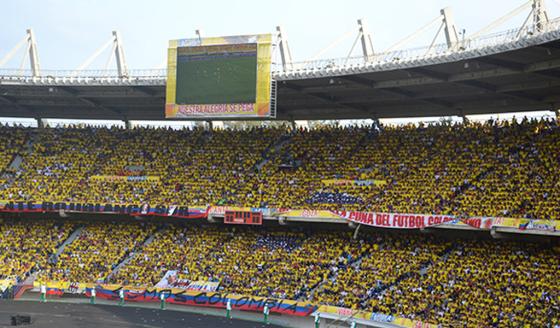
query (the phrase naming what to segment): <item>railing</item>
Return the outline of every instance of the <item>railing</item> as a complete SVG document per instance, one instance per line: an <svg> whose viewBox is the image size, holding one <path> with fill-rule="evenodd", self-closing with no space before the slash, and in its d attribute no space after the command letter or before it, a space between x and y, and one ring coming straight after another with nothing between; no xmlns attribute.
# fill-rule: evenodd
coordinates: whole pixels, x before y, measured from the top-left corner
<svg viewBox="0 0 560 328"><path fill-rule="evenodd" d="M83 70L79 71L67 70L40 70L41 77L68 77L83 78L87 77L91 78L96 77L118 77L119 75L117 70ZM161 78L166 76L166 69L140 69L136 70L129 70L127 75L124 77L156 77ZM0 69L0 76L32 76L31 70L7 69Z"/></svg>
<svg viewBox="0 0 560 328"><path fill-rule="evenodd" d="M422 47L378 53L368 57L361 56L297 62L288 64L285 69L281 63L273 63L273 77L278 80L285 80L323 76L333 76L346 74L378 71L441 63L452 60L459 60L488 55L535 45L560 39L560 18L548 22L539 32L532 27L517 28L472 39L466 39L449 46L445 43L439 44L429 47ZM119 76L118 70L85 70L81 71L63 70L41 70L40 76L33 76L32 70L7 69L0 69L0 82L5 84L14 83L47 84L55 83L84 84L149 84L164 85L166 78L166 69L152 69L130 70L123 76Z"/></svg>
<svg viewBox="0 0 560 328"><path fill-rule="evenodd" d="M61 85L164 85L166 80L166 69L150 69L130 70L124 75L119 76L118 70L83 70L79 71L65 70L40 70L40 76L33 76L32 70L6 69L0 69L0 84L13 84L50 85L54 84Z"/></svg>
<svg viewBox="0 0 560 328"><path fill-rule="evenodd" d="M378 71L403 67L418 66L453 60L464 59L512 50L560 39L560 18L551 21L539 31L531 27L512 29L472 39L465 39L449 46L445 43L435 45L431 47L422 47L378 53L368 57L361 56L298 62L293 63L284 71L281 64L274 64L273 69L279 79L301 78L352 73L367 71Z"/></svg>

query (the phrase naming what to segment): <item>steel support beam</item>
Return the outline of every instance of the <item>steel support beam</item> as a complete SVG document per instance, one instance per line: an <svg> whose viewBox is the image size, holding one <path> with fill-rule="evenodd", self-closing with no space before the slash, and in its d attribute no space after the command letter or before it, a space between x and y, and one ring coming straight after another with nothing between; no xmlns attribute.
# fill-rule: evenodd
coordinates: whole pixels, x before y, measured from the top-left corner
<svg viewBox="0 0 560 328"><path fill-rule="evenodd" d="M127 77L128 75L128 69L126 63L124 52L124 49L120 34L118 31L112 31L112 34L114 38L115 47L115 56L117 67L119 77Z"/></svg>
<svg viewBox="0 0 560 328"><path fill-rule="evenodd" d="M458 35L455 24L451 7L444 7L440 12L443 17L444 31L448 48L451 49L455 47L458 43Z"/></svg>
<svg viewBox="0 0 560 328"><path fill-rule="evenodd" d="M357 21L358 23L361 43L362 49L362 53L365 61L369 61L369 59L373 57L374 54L372 40L371 41L371 36L365 24L365 20L363 19L358 19Z"/></svg>
<svg viewBox="0 0 560 328"><path fill-rule="evenodd" d="M276 26L277 34L277 39L278 45L280 52L281 60L283 71L287 71L292 69L292 58L289 46L287 37L281 26Z"/></svg>
<svg viewBox="0 0 560 328"><path fill-rule="evenodd" d="M547 13L545 7L544 0L532 0L532 8L533 22L535 30L539 32L543 31L544 27L548 22L549 21Z"/></svg>
<svg viewBox="0 0 560 328"><path fill-rule="evenodd" d="M32 29L27 29L28 40L29 44L29 55L30 65L33 77L37 77L40 76L40 69L38 53L37 47L34 35Z"/></svg>
<svg viewBox="0 0 560 328"><path fill-rule="evenodd" d="M33 77L40 77L40 69L38 53L37 46L34 35L32 29L26 29L26 36L0 60L0 67L1 67L12 59L15 54L20 50L20 48L27 44L27 49L23 59L22 63L23 65L27 55L29 58L30 69Z"/></svg>

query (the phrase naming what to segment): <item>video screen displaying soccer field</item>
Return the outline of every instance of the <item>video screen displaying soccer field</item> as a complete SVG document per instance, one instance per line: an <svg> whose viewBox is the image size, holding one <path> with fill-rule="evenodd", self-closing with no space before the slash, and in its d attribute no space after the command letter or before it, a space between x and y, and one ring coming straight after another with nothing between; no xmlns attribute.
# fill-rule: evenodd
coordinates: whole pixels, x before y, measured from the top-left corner
<svg viewBox="0 0 560 328"><path fill-rule="evenodd" d="M183 104L215 104L238 103L254 103L256 99L257 59L257 44L247 44L244 45L208 46L193 48L177 48L177 84L176 103Z"/></svg>
<svg viewBox="0 0 560 328"><path fill-rule="evenodd" d="M166 118L172 118L268 117L270 117L271 81L271 38L269 34L260 35L194 39L172 40L168 51L168 71L166 97Z"/></svg>

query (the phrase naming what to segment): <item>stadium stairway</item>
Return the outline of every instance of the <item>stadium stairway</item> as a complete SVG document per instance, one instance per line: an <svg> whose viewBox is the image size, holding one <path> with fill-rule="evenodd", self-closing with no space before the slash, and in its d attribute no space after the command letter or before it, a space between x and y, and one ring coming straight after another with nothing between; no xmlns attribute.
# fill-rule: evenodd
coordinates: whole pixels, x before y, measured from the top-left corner
<svg viewBox="0 0 560 328"><path fill-rule="evenodd" d="M152 243L155 237L159 234L164 230L166 229L166 225L162 227L155 232L149 236L148 236L139 249L130 253L120 262L116 265L106 279L107 282L111 281L112 277L123 267L129 263L136 255L137 253L141 252L144 247Z"/></svg>
<svg viewBox="0 0 560 328"><path fill-rule="evenodd" d="M18 154L16 155L15 155L12 161L9 166L9 169L12 171L17 171L20 167L20 166L23 161L23 157Z"/></svg>
<svg viewBox="0 0 560 328"><path fill-rule="evenodd" d="M57 252L53 254L49 260L52 262L57 261L59 256L61 255L64 250L66 246L70 244L81 234L84 227L82 226L78 226L76 230L72 232L72 234L58 247Z"/></svg>
<svg viewBox="0 0 560 328"><path fill-rule="evenodd" d="M329 275L328 279L320 282L309 291L309 294L308 299L310 300L314 300L315 294L320 293L324 288L324 286L329 280L334 279L336 280L338 275L339 269L336 273ZM358 268L361 264L364 257L363 253L362 255L347 264L348 267ZM299 297L298 300L305 301L305 299L300 298Z"/></svg>
<svg viewBox="0 0 560 328"><path fill-rule="evenodd" d="M374 297L375 297L381 294L386 290L394 286L399 285L401 281L415 277L413 272L407 272L398 277L393 283L387 284L382 285L374 289L372 293L366 298L362 300L362 304L365 304ZM454 243L440 253L437 260L438 261L446 261L452 251L457 249L457 247ZM421 276L425 275L434 264L435 263L425 262L420 268L417 273L421 275Z"/></svg>
<svg viewBox="0 0 560 328"><path fill-rule="evenodd" d="M274 150L273 154L278 154L279 150L286 144L290 142L293 135L293 133L291 133L287 135L284 135L281 137L273 144L268 147L263 151L262 156L263 159L255 165L255 167L259 172L265 164L273 157L271 155L270 157L271 150Z"/></svg>
<svg viewBox="0 0 560 328"><path fill-rule="evenodd" d="M20 167L22 162L23 162L23 158L20 154L16 154L12 160L9 166L9 169L14 172L19 170ZM36 134L32 133L27 141L24 146L23 150L25 154L29 154L33 152L33 145L35 140L34 139Z"/></svg>

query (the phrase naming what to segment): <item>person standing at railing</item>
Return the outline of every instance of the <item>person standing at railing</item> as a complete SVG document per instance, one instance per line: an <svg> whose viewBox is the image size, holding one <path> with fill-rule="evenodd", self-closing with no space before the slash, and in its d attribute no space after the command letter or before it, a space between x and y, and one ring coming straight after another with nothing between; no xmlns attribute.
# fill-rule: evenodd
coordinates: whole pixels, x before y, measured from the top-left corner
<svg viewBox="0 0 560 328"><path fill-rule="evenodd" d="M125 302L125 297L124 290L121 288L119 291L119 299L120 297L119 304L121 306L123 306Z"/></svg>
<svg viewBox="0 0 560 328"><path fill-rule="evenodd" d="M268 305L269 304L265 304L263 311L264 317L264 324L267 324L268 326L269 322L268 318L269 316L269 310L270 312Z"/></svg>
<svg viewBox="0 0 560 328"><path fill-rule="evenodd" d="M231 319L231 309L232 311L231 301L229 298L226 305L226 317L229 319Z"/></svg>
<svg viewBox="0 0 560 328"><path fill-rule="evenodd" d="M318 312L316 312L314 316L314 320L315 328L319 328L320 326L320 316Z"/></svg>
<svg viewBox="0 0 560 328"><path fill-rule="evenodd" d="M47 290L47 286L43 284L40 287L40 301L44 303L47 302L46 296Z"/></svg>

